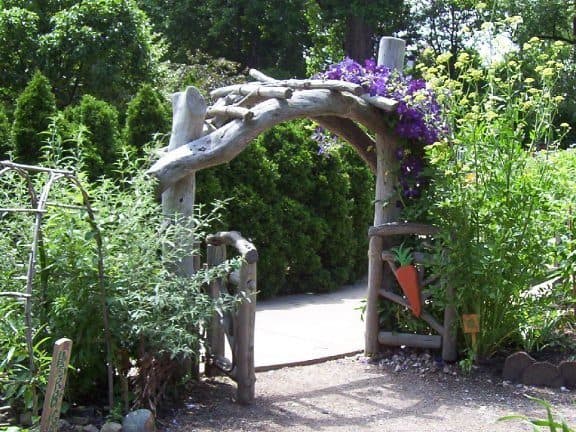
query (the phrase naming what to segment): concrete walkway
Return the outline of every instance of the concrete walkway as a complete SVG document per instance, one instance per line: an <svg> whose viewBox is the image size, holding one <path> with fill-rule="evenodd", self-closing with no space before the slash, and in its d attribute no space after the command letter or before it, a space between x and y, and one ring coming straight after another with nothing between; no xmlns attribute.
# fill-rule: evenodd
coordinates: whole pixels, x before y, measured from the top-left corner
<svg viewBox="0 0 576 432"><path fill-rule="evenodd" d="M364 345L364 325L359 308L366 294L366 281L350 286L328 294L292 295L259 302L257 306L255 330L255 363L257 370L267 370L289 365L302 365L361 351Z"/></svg>

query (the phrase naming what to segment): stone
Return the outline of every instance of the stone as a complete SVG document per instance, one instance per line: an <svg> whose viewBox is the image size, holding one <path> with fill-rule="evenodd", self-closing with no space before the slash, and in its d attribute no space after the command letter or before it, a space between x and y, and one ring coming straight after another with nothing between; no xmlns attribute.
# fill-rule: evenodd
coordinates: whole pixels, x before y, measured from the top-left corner
<svg viewBox="0 0 576 432"><path fill-rule="evenodd" d="M512 354L506 358L502 374L503 379L507 381L516 382L521 381L524 371L530 366L534 364L537 361L527 353L522 351Z"/></svg>
<svg viewBox="0 0 576 432"><path fill-rule="evenodd" d="M122 425L122 432L156 432L155 422L153 413L149 410L145 409L140 409L129 413L124 417Z"/></svg>
<svg viewBox="0 0 576 432"><path fill-rule="evenodd" d="M32 413L29 411L22 413L19 416L19 423L24 426L31 426L33 423Z"/></svg>
<svg viewBox="0 0 576 432"><path fill-rule="evenodd" d="M107 422L102 425L100 432L121 432L122 430L122 425L118 423L114 422Z"/></svg>
<svg viewBox="0 0 576 432"><path fill-rule="evenodd" d="M84 432L99 432L99 429L95 426L91 424L84 426L82 430Z"/></svg>
<svg viewBox="0 0 576 432"><path fill-rule="evenodd" d="M558 388L563 385L563 380L558 367L548 362L537 362L527 367L523 372L521 380L525 385L540 386L544 386Z"/></svg>
<svg viewBox="0 0 576 432"><path fill-rule="evenodd" d="M63 419L59 419L58 427L58 431L61 432L69 432L72 428L72 427L69 422Z"/></svg>
<svg viewBox="0 0 576 432"><path fill-rule="evenodd" d="M81 416L73 416L69 418L69 422L74 425L84 426L89 424L90 420L90 418L89 417Z"/></svg>
<svg viewBox="0 0 576 432"><path fill-rule="evenodd" d="M576 389L576 361L562 361L559 366L560 372L564 381L565 386L570 389Z"/></svg>

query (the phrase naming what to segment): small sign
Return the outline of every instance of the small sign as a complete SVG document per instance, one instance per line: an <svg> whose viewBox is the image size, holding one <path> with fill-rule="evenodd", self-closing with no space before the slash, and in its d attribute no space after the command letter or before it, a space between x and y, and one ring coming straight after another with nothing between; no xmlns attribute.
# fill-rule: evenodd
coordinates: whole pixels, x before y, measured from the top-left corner
<svg viewBox="0 0 576 432"><path fill-rule="evenodd" d="M44 401L41 420L40 432L57 432L63 395L65 388L68 367L72 345L71 339L61 338L55 342L50 370L49 378Z"/></svg>
<svg viewBox="0 0 576 432"><path fill-rule="evenodd" d="M463 323L464 333L477 333L480 331L479 316L478 314L463 314L462 317Z"/></svg>

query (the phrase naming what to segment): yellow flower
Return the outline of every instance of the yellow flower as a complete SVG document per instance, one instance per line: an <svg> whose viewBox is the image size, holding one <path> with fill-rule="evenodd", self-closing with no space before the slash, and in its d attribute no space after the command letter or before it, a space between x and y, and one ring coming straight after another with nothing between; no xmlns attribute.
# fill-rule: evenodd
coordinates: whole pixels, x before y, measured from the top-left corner
<svg viewBox="0 0 576 432"><path fill-rule="evenodd" d="M487 121L491 121L498 117L498 114L495 112L491 110L486 112L486 117Z"/></svg>
<svg viewBox="0 0 576 432"><path fill-rule="evenodd" d="M470 56L468 53L464 52L462 53L460 53L457 58L457 61L461 63L466 63L470 60Z"/></svg>
<svg viewBox="0 0 576 432"><path fill-rule="evenodd" d="M553 76L555 71L554 70L553 68L547 67L542 70L542 74L541 74L543 78L548 78Z"/></svg>
<svg viewBox="0 0 576 432"><path fill-rule="evenodd" d="M437 57L436 62L438 64L444 64L448 62L452 56L452 54L448 52L441 54Z"/></svg>
<svg viewBox="0 0 576 432"><path fill-rule="evenodd" d="M525 84L530 85L534 83L536 81L533 78L529 77L524 80Z"/></svg>
<svg viewBox="0 0 576 432"><path fill-rule="evenodd" d="M540 42L540 39L537 37L533 37L527 42L532 43L536 43Z"/></svg>
<svg viewBox="0 0 576 432"><path fill-rule="evenodd" d="M471 172L472 173L468 173L465 177L465 183L469 185L475 182L476 178L476 177L475 173Z"/></svg>
<svg viewBox="0 0 576 432"><path fill-rule="evenodd" d="M565 123L561 123L560 126L562 128L569 129L572 127L569 124L564 122Z"/></svg>

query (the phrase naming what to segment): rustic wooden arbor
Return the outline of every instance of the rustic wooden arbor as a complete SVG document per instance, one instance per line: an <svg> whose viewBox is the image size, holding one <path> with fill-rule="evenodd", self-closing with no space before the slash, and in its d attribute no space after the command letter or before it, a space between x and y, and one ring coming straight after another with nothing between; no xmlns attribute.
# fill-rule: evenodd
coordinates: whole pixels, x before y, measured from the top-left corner
<svg viewBox="0 0 576 432"><path fill-rule="evenodd" d="M422 232L422 226L398 223L398 212L394 204L397 164L394 156L397 146L397 139L386 127L385 116L395 111L398 102L384 97L368 95L362 86L342 81L322 80L276 80L252 69L249 74L257 81L216 89L210 95L218 100L210 108L196 89L189 87L186 91L173 96L174 117L170 145L148 172L159 180L163 193L164 208L167 216L190 215L194 201L195 171L230 162L259 134L279 123L298 118L310 118L350 143L376 175L374 226L370 229L369 264L369 280L366 317L365 354L372 355L379 351L379 335L377 305L380 296L404 305L406 301L402 297L389 295L393 277L389 267L384 265L383 254L387 235L430 234L427 228ZM380 41L378 64L402 71L403 66L405 43L400 39L385 37ZM455 317L453 308L448 306L443 326L424 313L423 318L439 333L443 346L443 355L446 360L455 360L455 349L452 329ZM183 263L182 272L193 272L193 266ZM422 340L412 338L416 345L423 346ZM375 134L375 141L366 133L366 129ZM390 342L390 337L380 337L382 342ZM398 343L406 343L405 338L400 338Z"/></svg>

